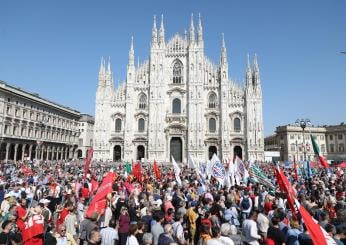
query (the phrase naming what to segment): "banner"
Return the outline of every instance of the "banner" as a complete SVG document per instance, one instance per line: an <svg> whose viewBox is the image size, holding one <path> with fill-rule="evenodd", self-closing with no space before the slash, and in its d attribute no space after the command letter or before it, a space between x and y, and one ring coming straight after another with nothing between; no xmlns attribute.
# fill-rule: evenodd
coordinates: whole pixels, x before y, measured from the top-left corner
<svg viewBox="0 0 346 245"><path fill-rule="evenodd" d="M112 188L113 182L115 178L115 174L113 172L109 172L105 177L102 182L102 183L98 189L98 190L95 196L93 197L91 202L86 213L86 217L90 217L91 214L96 211L98 212L100 210L96 210L99 209L98 205L100 205L101 201L105 200L107 194L112 192ZM102 214L102 213L103 212L99 213Z"/></svg>
<svg viewBox="0 0 346 245"><path fill-rule="evenodd" d="M41 215L36 214L30 217L29 217L25 223L25 226L22 234L23 240L24 242L34 237L44 233L44 217Z"/></svg>

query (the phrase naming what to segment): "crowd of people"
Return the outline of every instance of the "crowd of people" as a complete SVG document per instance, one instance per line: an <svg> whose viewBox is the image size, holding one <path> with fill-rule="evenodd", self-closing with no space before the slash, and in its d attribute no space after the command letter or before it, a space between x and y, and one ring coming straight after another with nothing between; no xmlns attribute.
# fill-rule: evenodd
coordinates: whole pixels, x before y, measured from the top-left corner
<svg viewBox="0 0 346 245"><path fill-rule="evenodd" d="M154 176L152 164L146 164L142 166L140 179L127 172L124 163L116 163L92 162L88 173L84 180L84 161L58 162L11 162L1 163L0 174L0 245L30 244L68 244L135 245L139 244L152 245L188 244L195 245L282 244L297 245L314 244L313 238L302 219L293 213L288 204L286 194L280 190L270 164L259 164L276 189L270 188L262 183L244 180L230 187L221 185L214 177L202 179L194 169L183 166L180 174L181 184L176 181L172 165L159 166L161 177ZM284 170L300 203L327 233L332 237L335 244L346 244L346 207L345 203L346 175L341 169L331 168L328 172L323 169L316 171L312 176L295 178L293 169ZM115 172L111 190L104 198L105 207L103 212L91 212L87 214L88 207L94 196L99 190L95 185L102 189L102 180L110 171Z"/></svg>

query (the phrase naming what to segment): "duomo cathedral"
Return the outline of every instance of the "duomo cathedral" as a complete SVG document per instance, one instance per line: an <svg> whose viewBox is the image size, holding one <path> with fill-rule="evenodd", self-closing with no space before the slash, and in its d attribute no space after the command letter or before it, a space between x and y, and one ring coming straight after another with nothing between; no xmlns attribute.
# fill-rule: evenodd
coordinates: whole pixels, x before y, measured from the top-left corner
<svg viewBox="0 0 346 245"><path fill-rule="evenodd" d="M177 162L187 162L188 156L200 161L206 161L215 153L222 159L232 159L236 155L244 159L255 160L264 160L264 141L261 84L259 66L255 55L251 64L248 57L245 72L245 81L243 85L235 83L229 76L227 51L223 35L222 36L219 61L216 65L205 56L202 21L199 16L196 26L192 15L190 26L184 35L175 34L169 41L165 36L165 26L162 18L158 29L155 17L152 29L149 59L138 65L134 65L135 50L132 38L129 53L126 78L115 90L113 83L113 77L109 61L101 60L96 97L96 106L94 132L94 159L120 161L142 160L170 162L172 155Z"/></svg>

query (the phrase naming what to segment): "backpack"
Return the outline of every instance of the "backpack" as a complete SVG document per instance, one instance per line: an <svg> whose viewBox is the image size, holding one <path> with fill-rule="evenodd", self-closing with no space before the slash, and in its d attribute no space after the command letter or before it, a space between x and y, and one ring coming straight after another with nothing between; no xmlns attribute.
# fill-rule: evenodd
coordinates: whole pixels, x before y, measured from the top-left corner
<svg viewBox="0 0 346 245"><path fill-rule="evenodd" d="M246 198L244 198L241 203L241 206L242 210L246 210L250 208L250 202L248 197Z"/></svg>

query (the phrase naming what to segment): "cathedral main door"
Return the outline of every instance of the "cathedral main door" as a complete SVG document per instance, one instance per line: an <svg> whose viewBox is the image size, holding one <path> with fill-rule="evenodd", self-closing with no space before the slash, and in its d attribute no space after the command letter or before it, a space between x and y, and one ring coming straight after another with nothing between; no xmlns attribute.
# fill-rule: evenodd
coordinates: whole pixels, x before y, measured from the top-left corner
<svg viewBox="0 0 346 245"><path fill-rule="evenodd" d="M181 138L177 137L173 137L170 142L170 156L174 158L176 162L182 162L182 142Z"/></svg>
<svg viewBox="0 0 346 245"><path fill-rule="evenodd" d="M116 145L115 147L114 145L113 154L113 161L120 161L121 159L121 147L120 145Z"/></svg>
<svg viewBox="0 0 346 245"><path fill-rule="evenodd" d="M238 156L241 160L242 158L242 148L239 146L235 146L234 149L234 156Z"/></svg>
<svg viewBox="0 0 346 245"><path fill-rule="evenodd" d="M214 154L217 154L217 147L215 146L210 146L208 150L209 161L210 159L211 161L211 157L212 158Z"/></svg>

